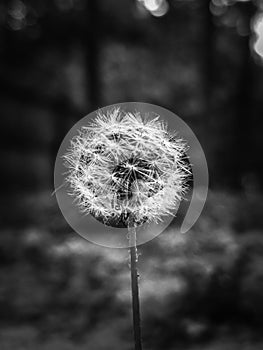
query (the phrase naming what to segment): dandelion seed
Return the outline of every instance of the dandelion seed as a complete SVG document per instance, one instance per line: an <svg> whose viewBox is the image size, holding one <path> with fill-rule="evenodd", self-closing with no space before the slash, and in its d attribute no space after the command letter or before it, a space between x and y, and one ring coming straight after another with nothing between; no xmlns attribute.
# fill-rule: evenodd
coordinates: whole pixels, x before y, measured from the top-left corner
<svg viewBox="0 0 263 350"><path fill-rule="evenodd" d="M77 204L83 213L89 214L109 225L113 225L114 222L126 228L129 215L132 214L134 222L138 225L146 222L160 222L163 216L170 215L175 211L187 188L186 183L191 170L185 158L187 147L186 143L174 134L168 132L167 127L158 115L153 119L145 117L139 113L126 113L119 108L115 108L105 113L98 112L96 118L88 125L81 128L78 135L72 139L68 152L64 155L65 165L68 170L66 180L70 187L69 194L78 199Z"/></svg>

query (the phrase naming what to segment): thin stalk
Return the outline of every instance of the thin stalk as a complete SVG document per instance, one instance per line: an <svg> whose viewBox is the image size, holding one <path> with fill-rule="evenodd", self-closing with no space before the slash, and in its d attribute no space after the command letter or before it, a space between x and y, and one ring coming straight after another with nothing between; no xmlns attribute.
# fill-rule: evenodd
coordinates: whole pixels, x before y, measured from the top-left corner
<svg viewBox="0 0 263 350"><path fill-rule="evenodd" d="M137 262L138 258L137 254L136 237L136 227L132 226L133 227L129 226L128 229L129 240L130 250L130 262L131 278L132 300L133 323L134 338L135 346L135 350L142 350L141 329L140 309L139 296L138 279Z"/></svg>

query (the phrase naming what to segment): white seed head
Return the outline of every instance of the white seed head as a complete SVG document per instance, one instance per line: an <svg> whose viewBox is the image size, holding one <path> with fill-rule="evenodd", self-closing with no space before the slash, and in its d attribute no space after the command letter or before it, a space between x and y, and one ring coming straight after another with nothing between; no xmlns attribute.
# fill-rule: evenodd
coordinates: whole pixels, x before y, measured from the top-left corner
<svg viewBox="0 0 263 350"><path fill-rule="evenodd" d="M69 194L74 197L77 205L83 213L91 214L106 224L114 222L114 226L127 225L127 219L131 213L135 223L140 224L147 221L159 222L166 215L172 215L177 208L187 188L186 183L191 173L191 169L186 159L187 144L175 135L168 132L167 127L159 116L152 119L139 113L122 112L119 108L115 108L105 113L98 112L96 118L88 125L81 128L78 135L72 139L68 151L63 157L68 170L66 180L70 187Z"/></svg>

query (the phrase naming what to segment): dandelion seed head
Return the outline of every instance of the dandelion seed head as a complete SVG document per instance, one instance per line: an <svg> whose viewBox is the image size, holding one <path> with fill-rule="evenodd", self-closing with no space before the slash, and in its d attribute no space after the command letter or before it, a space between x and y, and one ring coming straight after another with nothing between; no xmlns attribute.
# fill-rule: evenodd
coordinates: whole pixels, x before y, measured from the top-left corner
<svg viewBox="0 0 263 350"><path fill-rule="evenodd" d="M67 169L66 181L69 186L69 193L74 199L81 212L92 215L107 225L126 228L128 217L132 214L134 222L139 225L145 222L160 222L163 216L172 215L177 208L187 189L187 181L192 170L185 159L186 143L174 134L168 132L166 124L157 116L152 119L148 116L137 112L133 113L123 111L119 108L115 108L104 113L99 111L95 119L86 126L81 127L77 136L72 139L66 154L63 155L64 163Z"/></svg>

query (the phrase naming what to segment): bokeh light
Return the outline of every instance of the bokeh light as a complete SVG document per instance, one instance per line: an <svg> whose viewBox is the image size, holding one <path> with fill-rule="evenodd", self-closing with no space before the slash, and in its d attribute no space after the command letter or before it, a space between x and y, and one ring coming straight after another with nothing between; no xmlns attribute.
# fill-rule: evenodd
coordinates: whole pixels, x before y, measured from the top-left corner
<svg viewBox="0 0 263 350"><path fill-rule="evenodd" d="M263 13L262 13L256 17L254 21L253 28L256 35L256 40L255 40L253 48L256 53L263 59Z"/></svg>
<svg viewBox="0 0 263 350"><path fill-rule="evenodd" d="M144 8L148 11L154 16L156 17L160 17L166 14L169 8L169 5L167 1L165 0L138 0L139 2L143 4Z"/></svg>
<svg viewBox="0 0 263 350"><path fill-rule="evenodd" d="M9 27L13 30L20 30L25 27L26 23L27 8L23 2L19 0L18 0L11 2L8 12L8 21Z"/></svg>

